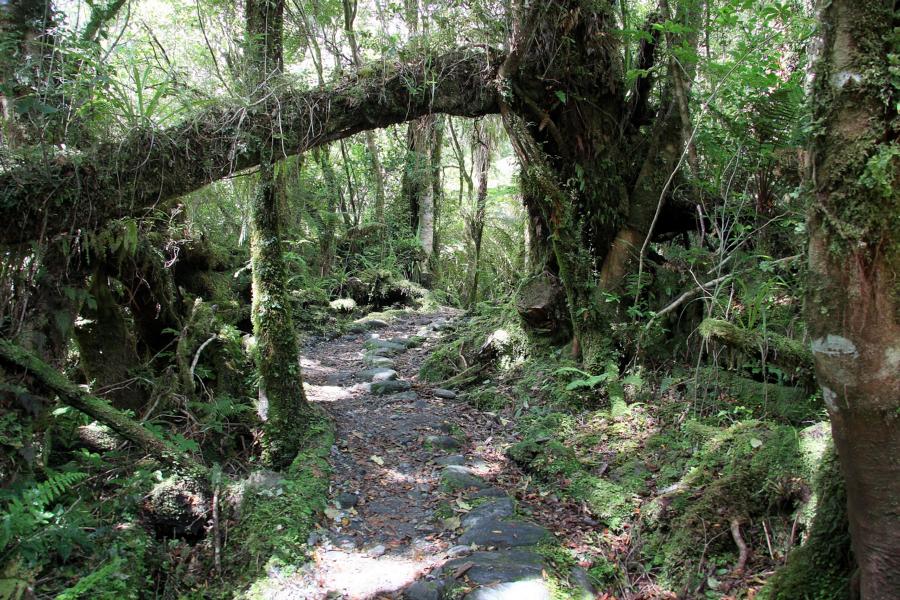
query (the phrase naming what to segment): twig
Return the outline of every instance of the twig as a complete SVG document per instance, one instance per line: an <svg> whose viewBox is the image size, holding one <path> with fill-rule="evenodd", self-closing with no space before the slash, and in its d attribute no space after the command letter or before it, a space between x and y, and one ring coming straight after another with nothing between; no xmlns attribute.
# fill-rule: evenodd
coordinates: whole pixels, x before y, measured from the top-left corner
<svg viewBox="0 0 900 600"><path fill-rule="evenodd" d="M775 559L774 554L772 547L770 536L767 527L765 518L762 522L763 527L767 546L770 557L774 563Z"/></svg>
<svg viewBox="0 0 900 600"><path fill-rule="evenodd" d="M217 573L221 576L221 541L218 504L219 496L219 488L218 481L216 481L213 492L212 505L212 511L213 529L214 535L213 539L214 545L214 563Z"/></svg>
<svg viewBox="0 0 900 600"><path fill-rule="evenodd" d="M217 334L213 334L210 338L205 341L198 349L193 359L190 369L190 378L191 382L193 382L196 365L198 364L199 358L202 351L207 346L217 338Z"/></svg>

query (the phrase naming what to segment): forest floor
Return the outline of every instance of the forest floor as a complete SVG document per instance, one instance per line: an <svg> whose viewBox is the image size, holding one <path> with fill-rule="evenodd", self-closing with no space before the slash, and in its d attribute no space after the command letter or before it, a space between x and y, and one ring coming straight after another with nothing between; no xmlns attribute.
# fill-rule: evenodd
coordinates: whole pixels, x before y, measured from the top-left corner
<svg viewBox="0 0 900 600"><path fill-rule="evenodd" d="M560 500L527 493L527 476L503 455L503 449L514 440L513 424L494 413L476 410L451 390L442 390L417 380L419 367L457 312L445 309L430 314L406 313L390 323L370 319L367 330L312 344L304 350L302 362L310 400L324 407L335 423L337 441L331 450L332 475L326 520L310 537L311 561L296 572L269 571L264 598L408 598L422 600L447 596L481 599L506 597L507 593L532 600L549 599L559 580L546 559L556 539L571 545L589 521L576 506L563 506ZM583 571L578 568L563 574L564 586L588 587Z"/></svg>

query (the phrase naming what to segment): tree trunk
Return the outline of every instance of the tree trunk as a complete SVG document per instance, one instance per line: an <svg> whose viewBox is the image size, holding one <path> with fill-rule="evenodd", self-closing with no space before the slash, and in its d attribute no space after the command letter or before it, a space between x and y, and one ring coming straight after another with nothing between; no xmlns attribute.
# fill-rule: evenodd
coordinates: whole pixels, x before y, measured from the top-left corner
<svg viewBox="0 0 900 600"><path fill-rule="evenodd" d="M484 130L484 124L480 121L476 121L473 134L475 177L477 184L477 194L474 212L470 226L470 232L473 248L473 254L471 266L471 285L467 304L470 309L476 304L477 300L479 277L479 267L485 218L491 153L490 140Z"/></svg>
<svg viewBox="0 0 900 600"><path fill-rule="evenodd" d="M432 159L436 120L435 115L428 115L409 123L407 135L408 145L406 163L401 182L401 194L405 199L409 208L410 224L412 231L416 233L419 242L421 258L418 262L419 280L425 285L430 285L430 261L434 247L434 188Z"/></svg>
<svg viewBox="0 0 900 600"><path fill-rule="evenodd" d="M385 199L384 176L374 131L368 130L364 135L371 164L372 176L375 189L375 205L374 210L376 223L384 224L384 213ZM354 30L354 23L357 12L358 0L343 0L343 6L345 30L348 40L354 65L358 70L363 66Z"/></svg>
<svg viewBox="0 0 900 600"><path fill-rule="evenodd" d="M897 52L897 14L891 1L834 0L823 4L819 22L823 37L820 56L814 67L813 121L817 126L810 153L809 181L811 192L809 263L812 277L807 312L817 375L832 422L833 436L845 478L852 545L859 568L860 596L865 600L886 600L900 597L900 461L900 191L897 100L896 75L891 75L889 54Z"/></svg>
<svg viewBox="0 0 900 600"><path fill-rule="evenodd" d="M298 342L292 321L284 260L281 243L283 176L276 171L275 161L279 158L275 133L279 118L279 107L270 94L271 84L278 81L282 70L282 54L283 0L248 0L246 7L247 27L247 52L250 83L259 99L259 121L263 126L258 130L260 163L258 188L251 204L251 258L253 293L252 310L259 381L259 414L264 423L264 460L273 468L282 468L290 464L302 446L302 440L314 412L306 399L300 371Z"/></svg>

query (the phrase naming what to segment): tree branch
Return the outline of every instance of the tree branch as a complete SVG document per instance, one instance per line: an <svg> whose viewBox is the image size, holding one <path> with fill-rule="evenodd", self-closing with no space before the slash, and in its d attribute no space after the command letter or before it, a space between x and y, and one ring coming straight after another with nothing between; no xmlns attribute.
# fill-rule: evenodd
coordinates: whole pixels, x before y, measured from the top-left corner
<svg viewBox="0 0 900 600"><path fill-rule="evenodd" d="M258 141L266 119L245 105L208 108L182 124L166 129L138 129L120 141L102 143L92 153L75 157L61 153L45 161L21 163L0 172L0 244L18 244L38 239L44 226L48 236L79 230L92 230L112 218L143 215L162 202L186 194L212 182L259 164ZM499 111L493 81L503 57L496 53L465 49L411 63L364 68L333 85L305 91L283 86L273 92L281 109L277 144L285 157L361 132L411 120L433 112L473 117Z"/></svg>

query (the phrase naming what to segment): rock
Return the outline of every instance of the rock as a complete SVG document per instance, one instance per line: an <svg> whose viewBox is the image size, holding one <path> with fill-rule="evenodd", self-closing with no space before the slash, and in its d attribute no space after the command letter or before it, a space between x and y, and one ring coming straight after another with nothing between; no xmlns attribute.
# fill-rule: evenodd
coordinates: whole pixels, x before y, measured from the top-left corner
<svg viewBox="0 0 900 600"><path fill-rule="evenodd" d="M454 391L442 388L435 388L432 392L434 396L439 398L451 400L456 399L458 395Z"/></svg>
<svg viewBox="0 0 900 600"><path fill-rule="evenodd" d="M358 504L359 499L358 495L351 493L347 492L343 492L337 496L336 501L339 508L344 509L348 509L354 507Z"/></svg>
<svg viewBox="0 0 900 600"><path fill-rule="evenodd" d="M480 521L474 526L464 532L459 538L459 543L468 545L475 544L479 546L491 546L501 548L508 548L535 545L549 536L547 530L535 524L523 521L503 521L498 519L488 518Z"/></svg>
<svg viewBox="0 0 900 600"><path fill-rule="evenodd" d="M386 550L386 546L380 544L373 547L368 551L368 555L372 557L379 557L385 554Z"/></svg>
<svg viewBox="0 0 900 600"><path fill-rule="evenodd" d="M367 365L373 368L392 368L395 364L393 360L386 357L377 356L370 354L366 354L363 358L363 362Z"/></svg>
<svg viewBox="0 0 900 600"><path fill-rule="evenodd" d="M377 395L384 395L407 391L411 388L411 382L404 380L388 380L384 381L376 381L371 384L371 393Z"/></svg>
<svg viewBox="0 0 900 600"><path fill-rule="evenodd" d="M508 497L508 494L503 490L499 488L491 486L483 489L481 489L469 494L468 498L472 499L489 498L503 498Z"/></svg>
<svg viewBox="0 0 900 600"><path fill-rule="evenodd" d="M250 473L242 482L244 488L247 490L261 491L274 489L280 486L284 480L281 474L274 471L262 469Z"/></svg>
<svg viewBox="0 0 900 600"><path fill-rule="evenodd" d="M541 556L534 551L522 549L511 549L489 552L475 552L470 555L454 559L445 563L441 571L451 576L460 567L470 562L474 564L465 573L467 579L478 585L484 585L502 583L541 578L545 565ZM530 596L518 596L524 599L532 600Z"/></svg>
<svg viewBox="0 0 900 600"><path fill-rule="evenodd" d="M382 348L378 347L380 348L375 348L368 351L368 354L379 357L388 357L388 358L396 356L400 351L394 349L386 348Z"/></svg>
<svg viewBox="0 0 900 600"><path fill-rule="evenodd" d="M342 385L349 382L353 378L352 374L343 372L335 372L337 373L332 373L326 376L326 383L329 385Z"/></svg>
<svg viewBox="0 0 900 600"><path fill-rule="evenodd" d="M114 432L105 425L95 422L77 428L77 437L90 449L99 452L110 452L114 450L122 443L122 439L117 436Z"/></svg>
<svg viewBox="0 0 900 600"><path fill-rule="evenodd" d="M453 437L445 435L430 435L425 437L425 445L445 450L457 450L461 448L461 445L459 441Z"/></svg>
<svg viewBox="0 0 900 600"><path fill-rule="evenodd" d="M357 372L355 377L359 380L368 381L383 381L397 379L397 373L395 370L386 368L379 367L377 368L372 368Z"/></svg>
<svg viewBox="0 0 900 600"><path fill-rule="evenodd" d="M360 322L365 324L368 329L380 329L389 327L389 323L383 320L379 319L366 319Z"/></svg>
<svg viewBox="0 0 900 600"><path fill-rule="evenodd" d="M405 590L402 597L406 600L440 600L445 586L444 582L440 580L434 581L429 581L421 580L414 583Z"/></svg>
<svg viewBox="0 0 900 600"><path fill-rule="evenodd" d="M480 477L476 476L467 468L463 466L450 465L444 468L441 474L442 487L447 491L451 492L468 488L475 488L482 489L488 487L489 484Z"/></svg>
<svg viewBox="0 0 900 600"><path fill-rule="evenodd" d="M519 598L531 600L552 600L552 593L547 583L539 579L524 580L493 584L489 586L482 587L464 596L462 600L507 600L511 598Z"/></svg>
<svg viewBox="0 0 900 600"><path fill-rule="evenodd" d="M498 520L512 516L515 511L515 504L513 500L508 497L492 499L472 509L462 520L461 524L466 530L475 528L483 522L493 520Z"/></svg>
<svg viewBox="0 0 900 600"><path fill-rule="evenodd" d="M200 483L191 479L181 479L175 476L171 476L156 484L145 498L142 507L143 517L159 538L178 538L195 542L202 539L210 512L209 501L206 491Z"/></svg>
<svg viewBox="0 0 900 600"><path fill-rule="evenodd" d="M456 558L462 556L470 555L473 551L470 546L461 545L457 545L448 549L444 554L449 558Z"/></svg>
<svg viewBox="0 0 900 600"><path fill-rule="evenodd" d="M581 591L580 600L592 600L597 596L597 591L591 582L590 577L587 571L581 567L575 565L570 572L570 581Z"/></svg>
<svg viewBox="0 0 900 600"><path fill-rule="evenodd" d="M348 325L347 332L351 334L357 334L364 333L368 329L364 323L355 322Z"/></svg>
<svg viewBox="0 0 900 600"><path fill-rule="evenodd" d="M374 338L367 341L364 345L367 348L374 350L386 350L394 352L401 352L407 349L406 343L400 343L393 341Z"/></svg>
<svg viewBox="0 0 900 600"><path fill-rule="evenodd" d="M456 454L458 455L451 455L440 457L435 459L435 463L444 466L451 466L449 465L459 466L464 465L465 461L465 457L462 455Z"/></svg>
<svg viewBox="0 0 900 600"><path fill-rule="evenodd" d="M434 331L442 331L448 328L449 322L445 319L441 318L434 321L428 326Z"/></svg>

